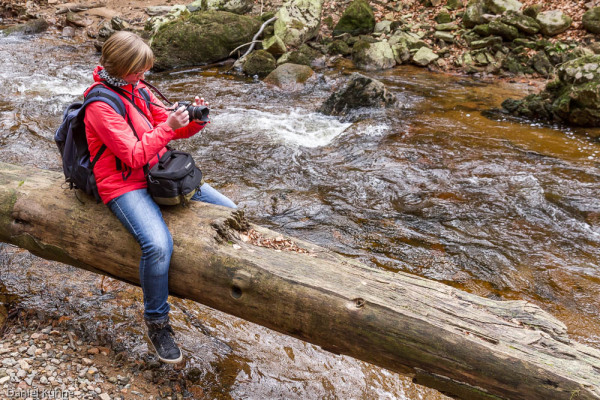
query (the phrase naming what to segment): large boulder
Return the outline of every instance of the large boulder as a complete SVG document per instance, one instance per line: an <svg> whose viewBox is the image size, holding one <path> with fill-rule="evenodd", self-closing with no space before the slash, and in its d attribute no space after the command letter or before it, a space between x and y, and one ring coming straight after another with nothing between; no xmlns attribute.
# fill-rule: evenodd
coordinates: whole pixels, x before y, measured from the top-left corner
<svg viewBox="0 0 600 400"><path fill-rule="evenodd" d="M358 68L369 71L388 69L394 67L396 64L396 60L392 48L388 42L380 42L370 43L364 40L359 40L354 46L352 52L352 58Z"/></svg>
<svg viewBox="0 0 600 400"><path fill-rule="evenodd" d="M265 83L287 91L295 91L302 90L307 82L316 80L313 69L305 65L300 65L291 63L287 63L279 66L267 76L264 80Z"/></svg>
<svg viewBox="0 0 600 400"><path fill-rule="evenodd" d="M197 0L187 6L187 7L191 12L200 11L207 11L211 10L232 12L238 14L244 14L252 10L254 3L252 0Z"/></svg>
<svg viewBox="0 0 600 400"><path fill-rule="evenodd" d="M373 32L375 27L375 18L373 10L366 0L354 0L345 10L333 31L333 35L336 36L346 33L354 36L362 34L369 34Z"/></svg>
<svg viewBox="0 0 600 400"><path fill-rule="evenodd" d="M249 43L261 26L260 21L254 18L221 11L209 11L205 12L197 12L161 26L151 40L151 46L155 56L154 69L163 70L178 67L200 65L215 62L227 58L231 51L244 44Z"/></svg>
<svg viewBox="0 0 600 400"><path fill-rule="evenodd" d="M347 120L354 121L361 118L360 114L353 112L364 108L380 108L394 106L397 102L397 98L390 92L386 88L384 84L377 80L358 73L353 73L344 87L339 91L332 94L320 107L318 111L327 115L340 116L344 116Z"/></svg>
<svg viewBox="0 0 600 400"><path fill-rule="evenodd" d="M600 7L594 7L587 11L582 17L583 27L588 31L595 34L600 34Z"/></svg>
<svg viewBox="0 0 600 400"><path fill-rule="evenodd" d="M536 16L536 20L539 24L541 29L541 33L547 36L554 36L561 33L565 31L570 27L572 22L572 18L558 10L550 10L552 11L541 12Z"/></svg>
<svg viewBox="0 0 600 400"><path fill-rule="evenodd" d="M276 14L277 19L274 25L274 33L288 48L300 46L302 44L315 37L319 32L323 0L291 0L282 6Z"/></svg>
<svg viewBox="0 0 600 400"><path fill-rule="evenodd" d="M549 83L541 93L530 95L521 100L507 99L501 105L511 113L533 119L540 119L555 120L572 125L581 126L600 127L600 55L588 55L567 62L558 67L557 72L558 79Z"/></svg>

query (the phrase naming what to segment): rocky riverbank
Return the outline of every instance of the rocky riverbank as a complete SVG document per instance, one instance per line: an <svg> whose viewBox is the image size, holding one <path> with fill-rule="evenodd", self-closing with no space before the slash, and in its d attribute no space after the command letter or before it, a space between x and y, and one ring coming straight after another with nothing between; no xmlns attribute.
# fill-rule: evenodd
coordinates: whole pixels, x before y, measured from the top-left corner
<svg viewBox="0 0 600 400"><path fill-rule="evenodd" d="M550 3L530 0L410 0L401 2L354 0L291 0L283 3L279 0L257 2L253 0L200 0L187 4L163 4L156 1L120 3L112 0L99 2L65 3L60 0L36 0L25 3L0 2L2 23L12 25L4 30L5 34L32 34L50 29L63 36L91 42L99 49L105 39L118 30L132 30L147 38L156 55L155 70L164 70L235 61L230 71L261 79L286 91L301 89L315 71L333 68L342 71L370 71L388 69L404 64L412 64L438 72L473 75L480 78L547 81L555 77L560 66L579 58L600 54L600 0L577 2L562 0ZM582 104L550 104L542 114L527 111L538 105L520 107L509 101L504 111L568 124L598 126L598 108L600 94L587 88L586 95L595 98ZM585 110L586 118L570 116L571 107ZM550 86L572 87L559 82ZM571 95L563 91L559 97L565 98Z"/></svg>

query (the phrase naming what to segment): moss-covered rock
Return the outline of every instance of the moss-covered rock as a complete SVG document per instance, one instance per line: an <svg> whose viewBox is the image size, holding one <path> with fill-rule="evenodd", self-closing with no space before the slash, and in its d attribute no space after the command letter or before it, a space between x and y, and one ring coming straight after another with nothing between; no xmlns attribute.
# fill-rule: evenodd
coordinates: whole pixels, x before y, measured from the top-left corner
<svg viewBox="0 0 600 400"><path fill-rule="evenodd" d="M497 45L501 45L503 41L501 37L497 36L489 36L480 40L470 42L470 47L475 50L475 49L479 49L486 48L490 49Z"/></svg>
<svg viewBox="0 0 600 400"><path fill-rule="evenodd" d="M332 55L341 55L345 56L351 54L351 49L345 41L341 40L338 39L329 44L328 49L328 53Z"/></svg>
<svg viewBox="0 0 600 400"><path fill-rule="evenodd" d="M163 25L153 37L151 43L155 56L155 70L163 70L177 67L199 65L217 61L227 58L231 51L243 44L250 42L261 25L258 19L226 12L216 11L195 12L188 16L183 16L177 20Z"/></svg>
<svg viewBox="0 0 600 400"><path fill-rule="evenodd" d="M274 55L280 55L286 52L287 48L284 42L276 35L266 38L262 42L263 49L269 52Z"/></svg>
<svg viewBox="0 0 600 400"><path fill-rule="evenodd" d="M558 79L548 84L544 90L538 94L530 95L519 101L507 100L503 103L503 107L509 112L532 119L558 120L570 125L600 127L600 55L590 55L569 61L558 67L557 75Z"/></svg>
<svg viewBox="0 0 600 400"><path fill-rule="evenodd" d="M393 35L388 41L392 46L398 43L402 42L406 44L409 49L413 50L417 50L423 47L428 47L427 43L423 40L422 35L413 32L409 32L397 31Z"/></svg>
<svg viewBox="0 0 600 400"><path fill-rule="evenodd" d="M434 18L434 19L438 24L442 24L449 23L453 20L451 15L448 11L444 10L441 10Z"/></svg>
<svg viewBox="0 0 600 400"><path fill-rule="evenodd" d="M558 10L550 10L552 11L541 12L536 16L536 20L539 24L541 33L547 36L554 36L561 33L565 31L570 27L572 22L572 18Z"/></svg>
<svg viewBox="0 0 600 400"><path fill-rule="evenodd" d="M364 40L361 40L355 44L352 50L352 58L355 64L361 69L369 71L388 69L397 65L391 45L387 42L382 42L370 43Z"/></svg>
<svg viewBox="0 0 600 400"><path fill-rule="evenodd" d="M308 81L314 79L314 71L308 66L289 63L286 63L279 66L267 76L264 80L265 83L278 87L283 90L292 91L302 90Z"/></svg>
<svg viewBox="0 0 600 400"><path fill-rule="evenodd" d="M534 35L540 31L540 26L538 22L533 18L516 11L507 11L502 17L501 21L507 24L515 27L521 32L528 35Z"/></svg>
<svg viewBox="0 0 600 400"><path fill-rule="evenodd" d="M530 64L534 70L543 76L548 77L551 75L554 70L554 68L548 57L544 51L538 51L530 60Z"/></svg>
<svg viewBox="0 0 600 400"><path fill-rule="evenodd" d="M430 49L426 47L421 47L413 56L412 62L419 66L424 67L428 65L439 58L437 54Z"/></svg>
<svg viewBox="0 0 600 400"><path fill-rule="evenodd" d="M354 36L361 34L368 34L373 32L375 25L375 19L373 10L366 0L354 0L345 10L333 31L333 35L335 36L348 33Z"/></svg>
<svg viewBox="0 0 600 400"><path fill-rule="evenodd" d="M486 37L491 35L489 24L479 24L481 25L476 25L472 30L478 35L482 37Z"/></svg>
<svg viewBox="0 0 600 400"><path fill-rule="evenodd" d="M274 32L285 44L288 48L300 46L302 44L315 37L318 33L320 26L323 0L290 0L283 5L276 14L277 18L274 25Z"/></svg>
<svg viewBox="0 0 600 400"><path fill-rule="evenodd" d="M485 0L484 3L486 9L491 13L499 15L507 11L519 11L523 4L516 0Z"/></svg>
<svg viewBox="0 0 600 400"><path fill-rule="evenodd" d="M600 7L594 7L587 11L582 17L583 27L588 31L595 34L600 34Z"/></svg>
<svg viewBox="0 0 600 400"><path fill-rule="evenodd" d="M411 59L411 55L410 50L406 44L405 42L400 42L393 45L392 46L392 50L397 64L403 64L407 62Z"/></svg>
<svg viewBox="0 0 600 400"><path fill-rule="evenodd" d="M456 10L460 9L464 7L464 3L463 0L447 0L446 4L446 8L447 8L450 10Z"/></svg>
<svg viewBox="0 0 600 400"><path fill-rule="evenodd" d="M540 4L535 4L533 5L528 6L523 10L523 14L530 17L535 19L542 9L542 5Z"/></svg>
<svg viewBox="0 0 600 400"><path fill-rule="evenodd" d="M262 78L266 76L276 69L277 65L276 60L272 54L264 50L257 50L250 53L246 58L243 65L242 70L246 75L252 76L256 75Z"/></svg>
<svg viewBox="0 0 600 400"><path fill-rule="evenodd" d="M161 14L153 16L147 20L144 29L154 34L159 30L161 26L169 22L175 21L184 15L190 15L190 11L185 6L181 5L177 5L172 7L166 14ZM115 30L116 29L111 26L111 29Z"/></svg>
<svg viewBox="0 0 600 400"><path fill-rule="evenodd" d="M49 26L48 22L42 18L37 18L29 21L23 24L13 26L8 28L4 30L4 34L11 35L19 34L23 34L28 35L41 33L47 30Z"/></svg>
<svg viewBox="0 0 600 400"><path fill-rule="evenodd" d="M201 4L200 10L205 11L213 10L220 11L224 11L231 12L237 14L243 14L247 13L252 10L254 2L251 0L197 0L197 1L188 6L188 8L193 7L197 3Z"/></svg>
<svg viewBox="0 0 600 400"><path fill-rule="evenodd" d="M470 0L465 11L463 15L463 23L466 28L472 28L478 25L486 23L486 19L482 16L487 12L484 7L483 0Z"/></svg>
<svg viewBox="0 0 600 400"><path fill-rule="evenodd" d="M322 53L312 48L306 44L304 44L297 49L284 54L276 63L280 65L284 63L291 63L301 65L312 66L315 59L316 59L322 55Z"/></svg>
<svg viewBox="0 0 600 400"><path fill-rule="evenodd" d="M489 30L492 35L496 35L502 37L508 41L511 41L519 37L519 33L517 28L513 26L504 23L498 20L494 20L489 23Z"/></svg>

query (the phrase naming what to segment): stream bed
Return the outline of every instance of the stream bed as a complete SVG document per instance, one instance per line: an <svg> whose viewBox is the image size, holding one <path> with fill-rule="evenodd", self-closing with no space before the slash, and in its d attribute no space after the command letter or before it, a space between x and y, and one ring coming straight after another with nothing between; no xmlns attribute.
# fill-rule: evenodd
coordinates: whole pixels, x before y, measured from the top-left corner
<svg viewBox="0 0 600 400"><path fill-rule="evenodd" d="M573 339L600 349L600 141L600 130L547 125L508 118L495 110L506 97L521 97L539 89L524 81L496 82L433 73L415 67L405 66L368 74L381 81L400 99L398 108L370 111L367 119L352 124L316 113L318 106L346 80L348 71L319 71L317 80L300 92L286 93L253 79L228 74L226 68L192 69L150 74L145 78L173 100L187 100L198 94L211 103L211 124L196 137L177 143L178 148L191 152L201 165L207 181L234 200L254 223L309 241L378 268L418 274L479 295L497 299L522 299L535 303L565 322ZM410 379L344 356L333 355L313 346L186 300L173 299L173 318L186 355L184 374L198 376L198 385L212 398L346 398L443 399L440 393L412 384ZM52 137L66 105L81 98L83 92L92 82L91 73L99 58L92 45L46 33L35 37L0 37L0 161L60 171L60 157ZM0 280L5 292L18 296L23 307L71 316L74 326L131 354L146 354L147 346L141 339L141 291L126 284L35 257L11 246L0 244Z"/></svg>

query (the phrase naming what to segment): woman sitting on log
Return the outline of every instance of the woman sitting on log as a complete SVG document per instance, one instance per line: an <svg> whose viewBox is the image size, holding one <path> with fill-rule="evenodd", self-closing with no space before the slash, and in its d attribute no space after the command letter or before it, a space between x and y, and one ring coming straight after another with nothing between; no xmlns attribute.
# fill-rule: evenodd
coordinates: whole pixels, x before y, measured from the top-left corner
<svg viewBox="0 0 600 400"><path fill-rule="evenodd" d="M146 86L141 82L145 73L153 66L154 56L148 45L138 36L129 32L120 31L111 36L103 45L100 65L93 72L95 84L104 84L120 96L125 107L128 121L105 102L97 101L90 104L85 114L86 135L91 156L94 160L102 145L107 145L93 168L100 197L138 242L142 250L139 271L144 303L144 317L148 330L148 335L161 361L169 363L176 363L182 360L182 355L173 337L173 331L169 323L168 284L168 273L173 246L172 237L164 221L159 207L148 192L144 166L152 167L166 150L166 146L171 140L191 137L205 127L205 122L195 120L190 122L188 112L183 106L173 111L157 106L163 104L148 90L151 102L147 103L139 90ZM205 183L191 199L233 208L237 207L230 199ZM208 105L197 96L193 105L200 106Z"/></svg>

